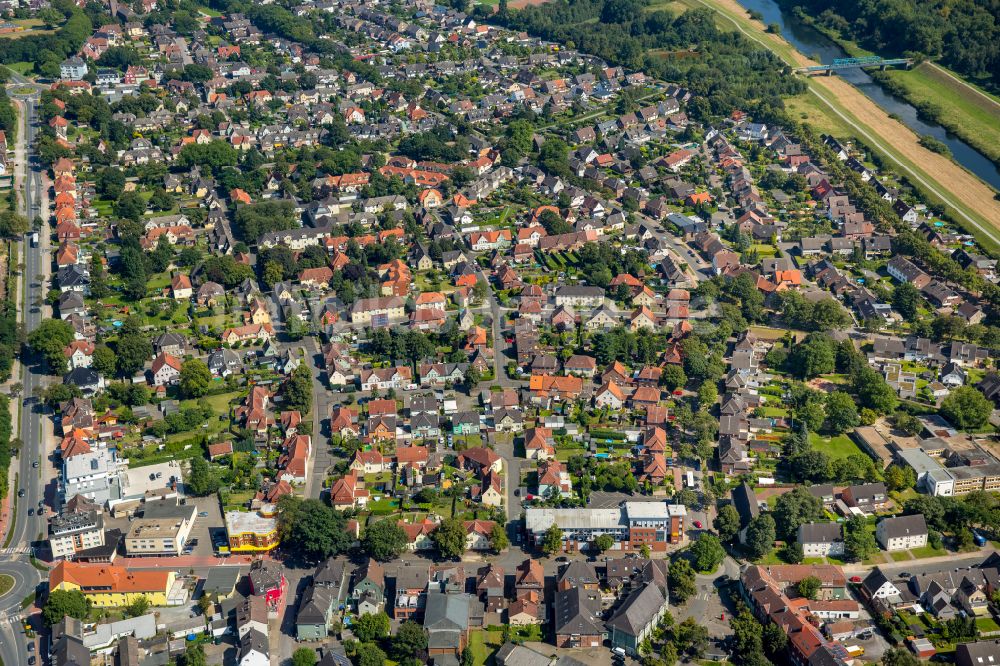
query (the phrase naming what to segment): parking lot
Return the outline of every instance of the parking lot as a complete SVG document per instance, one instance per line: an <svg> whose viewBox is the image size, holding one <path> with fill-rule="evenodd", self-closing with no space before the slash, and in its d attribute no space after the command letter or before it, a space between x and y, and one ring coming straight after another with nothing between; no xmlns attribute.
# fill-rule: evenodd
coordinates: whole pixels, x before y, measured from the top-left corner
<svg viewBox="0 0 1000 666"><path fill-rule="evenodd" d="M197 541L191 553L195 555L211 556L214 552L210 530L210 526L214 532L224 525L221 513L221 509L218 499L214 494L206 497L190 497L186 499L188 505L195 504L198 512L189 539L189 544L196 539Z"/></svg>

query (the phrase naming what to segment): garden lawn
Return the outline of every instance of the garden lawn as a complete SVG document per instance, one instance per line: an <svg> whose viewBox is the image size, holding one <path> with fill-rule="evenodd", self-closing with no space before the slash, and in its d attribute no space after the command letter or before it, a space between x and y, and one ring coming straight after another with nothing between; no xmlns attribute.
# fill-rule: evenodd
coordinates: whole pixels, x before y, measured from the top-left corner
<svg viewBox="0 0 1000 666"><path fill-rule="evenodd" d="M998 625L996 621L989 617L981 617L976 619L976 625L980 633L988 633L1000 631L1000 625Z"/></svg>
<svg viewBox="0 0 1000 666"><path fill-rule="evenodd" d="M928 545L921 547L912 549L910 552L917 558L923 558L939 556L948 554L944 548L939 548L935 549L932 545Z"/></svg>
<svg viewBox="0 0 1000 666"><path fill-rule="evenodd" d="M482 630L476 630L469 633L469 639L468 648L472 654L472 662L474 666L484 666L499 647L502 639L502 633Z"/></svg>
<svg viewBox="0 0 1000 666"><path fill-rule="evenodd" d="M853 454L863 454L857 445L846 435L841 435L831 438L823 437L817 434L811 432L809 436L811 445L816 449L826 452L831 460L845 458Z"/></svg>
<svg viewBox="0 0 1000 666"><path fill-rule="evenodd" d="M909 552L904 550L905 551L901 551L889 553L894 562L901 562L910 560L910 556Z"/></svg>

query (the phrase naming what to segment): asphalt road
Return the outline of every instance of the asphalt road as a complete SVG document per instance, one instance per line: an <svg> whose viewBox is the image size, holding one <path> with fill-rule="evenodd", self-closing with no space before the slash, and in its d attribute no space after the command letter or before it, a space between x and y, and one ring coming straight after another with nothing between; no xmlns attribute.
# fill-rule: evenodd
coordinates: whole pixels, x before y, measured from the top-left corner
<svg viewBox="0 0 1000 666"><path fill-rule="evenodd" d="M28 517L28 508L36 509L46 494L42 476L46 449L43 440L41 407L32 400L26 407L22 402L19 435L23 442L18 459L18 492L23 489L25 497L18 497L16 509L11 512L13 524L10 529L8 546L13 552L0 559L0 572L14 576L15 585L0 601L3 616L0 620L0 658L5 666L26 665L28 660L27 642L21 628L21 600L35 591L42 578L41 574L29 561L30 549L39 535L45 535L45 520L35 511ZM27 164L17 164L24 175L25 212L30 221L37 216L48 218L48 210L42 210L44 196L41 166L33 150L38 121L37 114L38 95L35 91L32 95L14 95L23 101L25 111L20 134L26 144ZM22 244L22 255L24 264L23 279L27 286L23 293L22 316L27 332L33 331L42 321L42 306L36 307L32 304L44 298L44 282L35 277L48 272L43 264L42 246L48 239L47 220L39 234L40 242L33 246L28 237ZM24 358L22 365L23 396L33 396L36 388L42 386L43 376L31 358ZM15 85L25 85L25 81L15 76Z"/></svg>

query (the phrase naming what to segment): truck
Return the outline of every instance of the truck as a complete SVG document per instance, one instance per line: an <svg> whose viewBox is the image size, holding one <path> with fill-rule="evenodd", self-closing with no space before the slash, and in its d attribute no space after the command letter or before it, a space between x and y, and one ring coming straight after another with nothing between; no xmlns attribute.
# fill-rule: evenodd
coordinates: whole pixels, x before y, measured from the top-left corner
<svg viewBox="0 0 1000 666"><path fill-rule="evenodd" d="M32 233L31 238L31 243L32 247L37 247L38 245L39 239L39 235L37 231L36 231Z"/></svg>
<svg viewBox="0 0 1000 666"><path fill-rule="evenodd" d="M851 657L855 659L859 658L864 655L865 652L863 647L856 645L852 645L845 648L847 652Z"/></svg>
<svg viewBox="0 0 1000 666"><path fill-rule="evenodd" d="M695 482L694 475L693 471L686 471L686 483L687 487L693 489L695 486Z"/></svg>

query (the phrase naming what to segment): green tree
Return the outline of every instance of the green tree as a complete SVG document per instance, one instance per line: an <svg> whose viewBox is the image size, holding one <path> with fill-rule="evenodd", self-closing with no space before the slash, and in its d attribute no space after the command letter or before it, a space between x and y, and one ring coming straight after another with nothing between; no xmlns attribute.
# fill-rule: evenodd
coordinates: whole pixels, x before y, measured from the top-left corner
<svg viewBox="0 0 1000 666"><path fill-rule="evenodd" d="M826 431L832 434L841 434L856 427L860 424L860 420L856 404L850 395L841 391L834 391L827 396L825 407L826 412L825 427Z"/></svg>
<svg viewBox="0 0 1000 666"><path fill-rule="evenodd" d="M738 535L740 528L740 520L739 513L732 504L726 504L720 508L713 522L713 525L722 540L727 542L731 541Z"/></svg>
<svg viewBox="0 0 1000 666"><path fill-rule="evenodd" d="M915 471L911 467L894 463L887 468L884 473L884 478L887 488L891 491L901 491L915 486L916 482L916 476Z"/></svg>
<svg viewBox="0 0 1000 666"><path fill-rule="evenodd" d="M866 518L856 515L847 521L845 528L844 544L847 555L854 560L862 561L870 557L879 550L875 535L868 530Z"/></svg>
<svg viewBox="0 0 1000 666"><path fill-rule="evenodd" d="M0 212L0 236L10 239L16 239L28 232L30 225L28 218L11 210Z"/></svg>
<svg viewBox="0 0 1000 666"><path fill-rule="evenodd" d="M51 374L60 374L66 369L66 360L62 350L74 339L74 333L71 325L66 321L55 319L46 319L33 331L28 336L28 344L35 352L41 354Z"/></svg>
<svg viewBox="0 0 1000 666"><path fill-rule="evenodd" d="M883 666L920 666L921 662L912 652L904 647L895 648L891 647L883 653L882 660Z"/></svg>
<svg viewBox="0 0 1000 666"><path fill-rule="evenodd" d="M611 535L603 534L594 539L593 544L593 548L598 554L603 553L613 547L615 543L614 539Z"/></svg>
<svg viewBox="0 0 1000 666"><path fill-rule="evenodd" d="M395 519L383 519L367 527L362 542L362 546L369 555L379 561L386 561L397 558L407 547L407 536L402 527L398 525Z"/></svg>
<svg viewBox="0 0 1000 666"><path fill-rule="evenodd" d="M388 658L384 651L379 648L375 643L365 643L358 648L357 653L357 666L384 666Z"/></svg>
<svg viewBox="0 0 1000 666"><path fill-rule="evenodd" d="M710 381L705 381L700 385L698 392L698 405L700 411L708 411L718 398L718 391L714 383Z"/></svg>
<svg viewBox="0 0 1000 666"><path fill-rule="evenodd" d="M708 573L715 571L725 558L726 553L718 537L704 531L690 548L694 566L699 572Z"/></svg>
<svg viewBox="0 0 1000 666"><path fill-rule="evenodd" d="M398 661L411 656L426 649L428 644L427 635L423 627L415 621L407 620L402 623L399 627L396 634L392 639L392 651L395 659Z"/></svg>
<svg viewBox="0 0 1000 666"><path fill-rule="evenodd" d="M356 619L352 625L353 632L361 642L367 643L389 637L390 627L390 621L385 611L373 614L369 613L363 615Z"/></svg>
<svg viewBox="0 0 1000 666"><path fill-rule="evenodd" d="M690 659L696 660L701 658L709 643L708 629L694 617L689 617L671 629L672 638L678 652L682 653Z"/></svg>
<svg viewBox="0 0 1000 666"><path fill-rule="evenodd" d="M759 559L764 557L773 550L776 536L775 520L770 514L764 513L753 519L747 527L746 540L746 547L750 559Z"/></svg>
<svg viewBox="0 0 1000 666"><path fill-rule="evenodd" d="M856 369L852 379L852 386L855 393L858 397L858 404L863 407L867 407L881 414L887 414L894 410L898 402L896 394L886 381L882 375L867 365Z"/></svg>
<svg viewBox="0 0 1000 666"><path fill-rule="evenodd" d="M822 374L832 373L835 369L835 361L834 342L830 337L824 334L810 333L805 340L794 348L789 356L788 363L795 374L804 379L812 378Z"/></svg>
<svg viewBox="0 0 1000 666"><path fill-rule="evenodd" d="M681 365L669 364L664 371L662 380L665 387L672 392L685 386L687 382L687 378Z"/></svg>
<svg viewBox="0 0 1000 666"><path fill-rule="evenodd" d="M182 666L207 666L207 659L205 654L203 645L199 644L187 647L182 658L183 663Z"/></svg>
<svg viewBox="0 0 1000 666"><path fill-rule="evenodd" d="M671 562L668 574L668 586L670 594L677 602L683 604L689 598L695 595L697 591L696 584L696 574L688 560L679 558Z"/></svg>
<svg viewBox="0 0 1000 666"><path fill-rule="evenodd" d="M149 340L140 332L128 333L123 332L115 346L118 374L124 377L130 377L143 368L152 355L152 346Z"/></svg>
<svg viewBox="0 0 1000 666"><path fill-rule="evenodd" d="M891 303L894 309L907 321L914 321L917 319L918 309L922 300L919 290L912 284L908 282L897 284L893 290L891 299Z"/></svg>
<svg viewBox="0 0 1000 666"><path fill-rule="evenodd" d="M797 583L796 588L799 595L808 599L812 600L816 598L816 595L822 585L822 581L817 576L806 576Z"/></svg>
<svg viewBox="0 0 1000 666"><path fill-rule="evenodd" d="M51 591L42 609L42 617L46 626L52 626L67 616L82 620L87 617L91 607L91 602L78 590L57 590Z"/></svg>
<svg viewBox="0 0 1000 666"><path fill-rule="evenodd" d="M212 381L212 375L205 362L196 358L183 361L179 377L181 396L188 398L197 398L206 395L211 387Z"/></svg>
<svg viewBox="0 0 1000 666"><path fill-rule="evenodd" d="M466 533L463 521L457 518L446 518L431 534L431 538L443 558L458 559L464 554L466 543Z"/></svg>
<svg viewBox="0 0 1000 666"><path fill-rule="evenodd" d="M342 513L316 499L303 499L287 495L279 501L279 512L278 527L283 547L308 561L318 561L347 551L353 539L346 530L346 519Z"/></svg>
<svg viewBox="0 0 1000 666"><path fill-rule="evenodd" d="M778 537L787 541L796 540L799 526L803 524L817 521L823 519L824 513L822 502L819 498L813 496L806 488L799 486L790 491L779 496L772 512Z"/></svg>
<svg viewBox="0 0 1000 666"><path fill-rule="evenodd" d="M316 651L311 648L302 647L295 650L292 655L292 666L315 666L317 662L317 658Z"/></svg>
<svg viewBox="0 0 1000 666"><path fill-rule="evenodd" d="M293 372L284 385L284 393L285 403L289 409L297 409L303 414L307 414L311 411L312 401L313 378L308 364L303 361Z"/></svg>
<svg viewBox="0 0 1000 666"><path fill-rule="evenodd" d="M986 425L993 410L993 403L988 399L977 388L970 386L962 386L951 392L944 400L941 405L941 414L957 427L967 431L975 431L981 429Z"/></svg>
<svg viewBox="0 0 1000 666"><path fill-rule="evenodd" d="M113 212L118 217L127 219L138 222L142 217L146 209L146 203L139 193L133 191L131 192L123 192L113 206Z"/></svg>
<svg viewBox="0 0 1000 666"><path fill-rule="evenodd" d="M491 536L490 540L493 552L499 553L509 548L509 540L504 524L496 521L491 529Z"/></svg>
<svg viewBox="0 0 1000 666"><path fill-rule="evenodd" d="M104 377L110 377L114 376L116 370L117 358L115 354L108 346L102 344L96 346L92 358L92 368Z"/></svg>
<svg viewBox="0 0 1000 666"><path fill-rule="evenodd" d="M140 595L125 607L125 613L131 617L139 617L146 614L150 606L150 602L146 595Z"/></svg>
<svg viewBox="0 0 1000 666"><path fill-rule="evenodd" d="M541 549L546 556L551 556L556 553L561 552L563 545L563 537L562 530L554 523L544 533L541 545Z"/></svg>
<svg viewBox="0 0 1000 666"><path fill-rule="evenodd" d="M186 491L191 494L197 496L205 496L215 493L218 489L220 485L220 480L215 471L203 457L196 456L190 459L190 467L186 481Z"/></svg>

